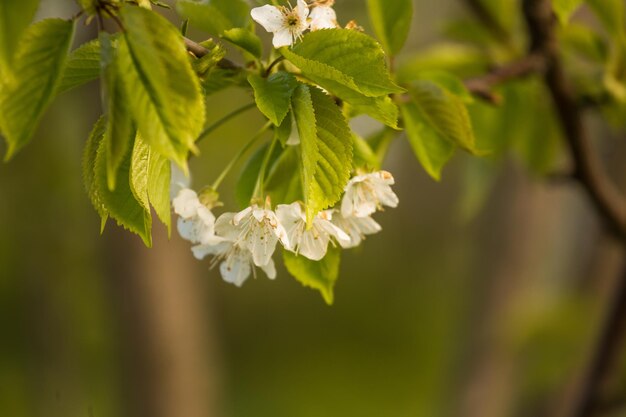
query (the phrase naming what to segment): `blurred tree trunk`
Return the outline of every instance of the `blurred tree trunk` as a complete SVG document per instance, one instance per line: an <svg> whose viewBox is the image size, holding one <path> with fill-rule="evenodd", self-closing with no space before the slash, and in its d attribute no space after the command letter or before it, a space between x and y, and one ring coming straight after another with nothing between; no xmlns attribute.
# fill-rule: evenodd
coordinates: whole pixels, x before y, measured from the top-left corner
<svg viewBox="0 0 626 417"><path fill-rule="evenodd" d="M217 415L217 401L216 388L219 372L212 343L214 336L209 314L206 289L196 270L192 266L188 245L175 237L169 243L163 227L154 227L154 248L146 249L137 237L111 224L105 231L111 283L124 339L121 343L125 380L123 386L129 417L205 417Z"/></svg>

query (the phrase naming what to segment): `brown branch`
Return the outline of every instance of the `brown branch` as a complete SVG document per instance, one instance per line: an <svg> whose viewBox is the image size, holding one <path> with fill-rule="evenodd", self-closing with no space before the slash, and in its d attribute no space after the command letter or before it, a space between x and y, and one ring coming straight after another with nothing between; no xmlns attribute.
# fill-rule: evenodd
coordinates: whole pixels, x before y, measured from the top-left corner
<svg viewBox="0 0 626 417"><path fill-rule="evenodd" d="M545 61L543 54L532 53L522 58L500 67L496 68L484 75L467 79L464 83L469 92L478 97L494 104L499 104L501 98L493 92L493 88L500 84L517 79L522 79L529 76L543 72Z"/></svg>
<svg viewBox="0 0 626 417"><path fill-rule="evenodd" d="M187 49L190 52L194 55L199 58L204 56L208 54L209 50L201 45L190 39L184 36L184 42ZM231 61L227 59L221 59L217 64L220 68L227 69L240 69L241 67Z"/></svg>
<svg viewBox="0 0 626 417"><path fill-rule="evenodd" d="M544 82L552 97L566 140L574 161L575 177L587 192L593 204L609 230L626 246L626 202L613 183L602 170L600 162L590 143L582 115L574 94L566 80L562 64L558 55L558 46L554 31L555 20L549 0L523 0L523 7L530 37L530 53L539 53L545 55L545 67ZM598 338L593 349L572 409L571 417L591 417L594 411L596 394L599 386L610 370L610 366L620 348L620 344L626 325L626 268L622 276L618 277L612 290L605 317L602 322Z"/></svg>
<svg viewBox="0 0 626 417"><path fill-rule="evenodd" d="M574 161L575 176L587 192L596 209L611 232L626 243L626 202L624 198L603 171L599 160L591 145L583 120L583 116L577 103L575 95L566 80L562 64L558 55L556 38L554 32L555 19L552 11L550 2L545 0L524 0L524 13L527 21L531 44L530 49L530 54L542 54L545 58L545 71L544 80L555 105L563 130L566 141Z"/></svg>

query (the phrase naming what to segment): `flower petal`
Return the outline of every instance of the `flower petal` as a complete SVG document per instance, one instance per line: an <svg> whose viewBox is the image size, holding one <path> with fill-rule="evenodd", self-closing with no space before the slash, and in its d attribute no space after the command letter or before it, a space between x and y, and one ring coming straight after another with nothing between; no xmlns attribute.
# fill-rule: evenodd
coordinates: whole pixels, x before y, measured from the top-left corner
<svg viewBox="0 0 626 417"><path fill-rule="evenodd" d="M310 25L310 29L313 31L324 29L329 29L338 27L337 19L336 14L332 7L324 6L319 6L314 8L311 12L310 17L311 20Z"/></svg>
<svg viewBox="0 0 626 417"><path fill-rule="evenodd" d="M259 266L266 265L270 260L275 250L278 238L274 232L267 226L260 226L252 228L247 245L248 250L252 253L252 258L255 265Z"/></svg>
<svg viewBox="0 0 626 417"><path fill-rule="evenodd" d="M210 242L206 244L202 244L198 245L192 247L192 252L195 258L200 260L204 259L208 255L220 256L225 254L232 247L232 243L222 240L218 242Z"/></svg>
<svg viewBox="0 0 626 417"><path fill-rule="evenodd" d="M170 200L174 199L182 189L190 187L191 179L185 175L183 171L174 163L170 163L171 180L170 183Z"/></svg>
<svg viewBox="0 0 626 417"><path fill-rule="evenodd" d="M251 18L261 25L266 31L271 32L275 32L279 31L285 27L285 19L279 8L271 5L264 5L264 6L253 8L251 11Z"/></svg>
<svg viewBox="0 0 626 417"><path fill-rule="evenodd" d="M292 33L288 28L282 28L274 32L274 34L272 42L274 47L278 48L292 45L294 40Z"/></svg>
<svg viewBox="0 0 626 417"><path fill-rule="evenodd" d="M267 264L260 267L265 273L268 277L270 279L275 279L277 274L276 275L276 270L274 262L271 258L270 260Z"/></svg>
<svg viewBox="0 0 626 417"><path fill-rule="evenodd" d="M297 0L297 4L295 8L295 10L299 17L301 22L307 22L307 18L309 15L309 9L307 3L303 0ZM302 31L307 30L305 26L302 30Z"/></svg>
<svg viewBox="0 0 626 417"><path fill-rule="evenodd" d="M172 201L175 213L182 217L187 219L195 216L197 211L198 207L202 206L195 191L191 189L187 188L181 188L177 195Z"/></svg>
<svg viewBox="0 0 626 417"><path fill-rule="evenodd" d="M224 281L231 283L239 287L241 287L251 273L251 267L248 253L236 250L232 254L225 259L220 265L220 272Z"/></svg>

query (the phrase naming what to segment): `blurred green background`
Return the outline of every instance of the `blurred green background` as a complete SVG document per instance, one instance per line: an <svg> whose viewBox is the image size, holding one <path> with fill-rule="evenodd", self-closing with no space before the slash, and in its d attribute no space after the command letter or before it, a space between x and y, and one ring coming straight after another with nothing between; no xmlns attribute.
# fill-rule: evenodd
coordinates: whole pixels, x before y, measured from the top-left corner
<svg viewBox="0 0 626 417"><path fill-rule="evenodd" d="M83 144L100 111L97 83L61 96L48 112L33 143L8 164L0 164L0 417L130 416L317 417L494 417L556 415L564 406L596 330L602 300L621 263L620 251L602 234L584 194L575 186L550 184L529 173L519 157L505 157L499 163L479 162L459 153L437 184L426 176L403 136L394 142L384 167L395 175L401 206L377 215L384 232L369 238L361 248L344 254L334 307L327 307L318 293L302 287L281 268L275 282L260 275L240 289L223 282L217 271L193 258L188 245L174 234L169 242L163 227L156 228L154 249L143 248L140 239L109 223L103 236L99 236L99 219L83 190L80 165ZM230 158L263 122L254 110L220 129L202 144L202 156L191 163L196 189L212 181ZM440 40L445 21L468 15L459 0L415 1L414 25L407 48L408 54ZM227 90L209 98L209 120L215 120L252 99L237 90ZM368 29L363 1L336 1L340 21L355 19ZM528 125L540 139L548 135L541 120L512 118L495 139L516 135L520 125ZM71 1L44 0L38 16L70 16L77 9ZM474 114L478 137L494 134L492 109L479 107ZM608 139L603 145L607 154L623 147L623 139L599 127ZM234 207L232 192L235 177L223 187L227 209ZM95 36L93 26L79 28L77 44ZM372 131L371 121L355 120L355 130L365 133ZM611 386L624 387L625 372L620 372Z"/></svg>

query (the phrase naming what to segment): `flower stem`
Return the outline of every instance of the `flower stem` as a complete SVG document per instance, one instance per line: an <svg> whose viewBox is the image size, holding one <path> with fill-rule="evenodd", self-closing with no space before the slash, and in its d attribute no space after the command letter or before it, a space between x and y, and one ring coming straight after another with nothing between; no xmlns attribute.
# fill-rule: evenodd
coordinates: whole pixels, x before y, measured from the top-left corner
<svg viewBox="0 0 626 417"><path fill-rule="evenodd" d="M265 71L265 76L269 76L271 71L274 67L275 66L285 59L283 56L280 56L271 62Z"/></svg>
<svg viewBox="0 0 626 417"><path fill-rule="evenodd" d="M264 156L259 173L253 196L262 200L264 196L265 192L265 175L270 159L275 147L277 141L277 137L275 135Z"/></svg>
<svg viewBox="0 0 626 417"><path fill-rule="evenodd" d="M251 108L255 107L257 105L253 102L241 107L228 114L215 122L202 131L196 141L197 143L209 136L212 132L227 122L231 119L244 112Z"/></svg>
<svg viewBox="0 0 626 417"><path fill-rule="evenodd" d="M238 161L256 142L272 125L272 122L267 122L244 146L231 160L221 173L212 185L213 190L217 190L221 183L230 171Z"/></svg>

